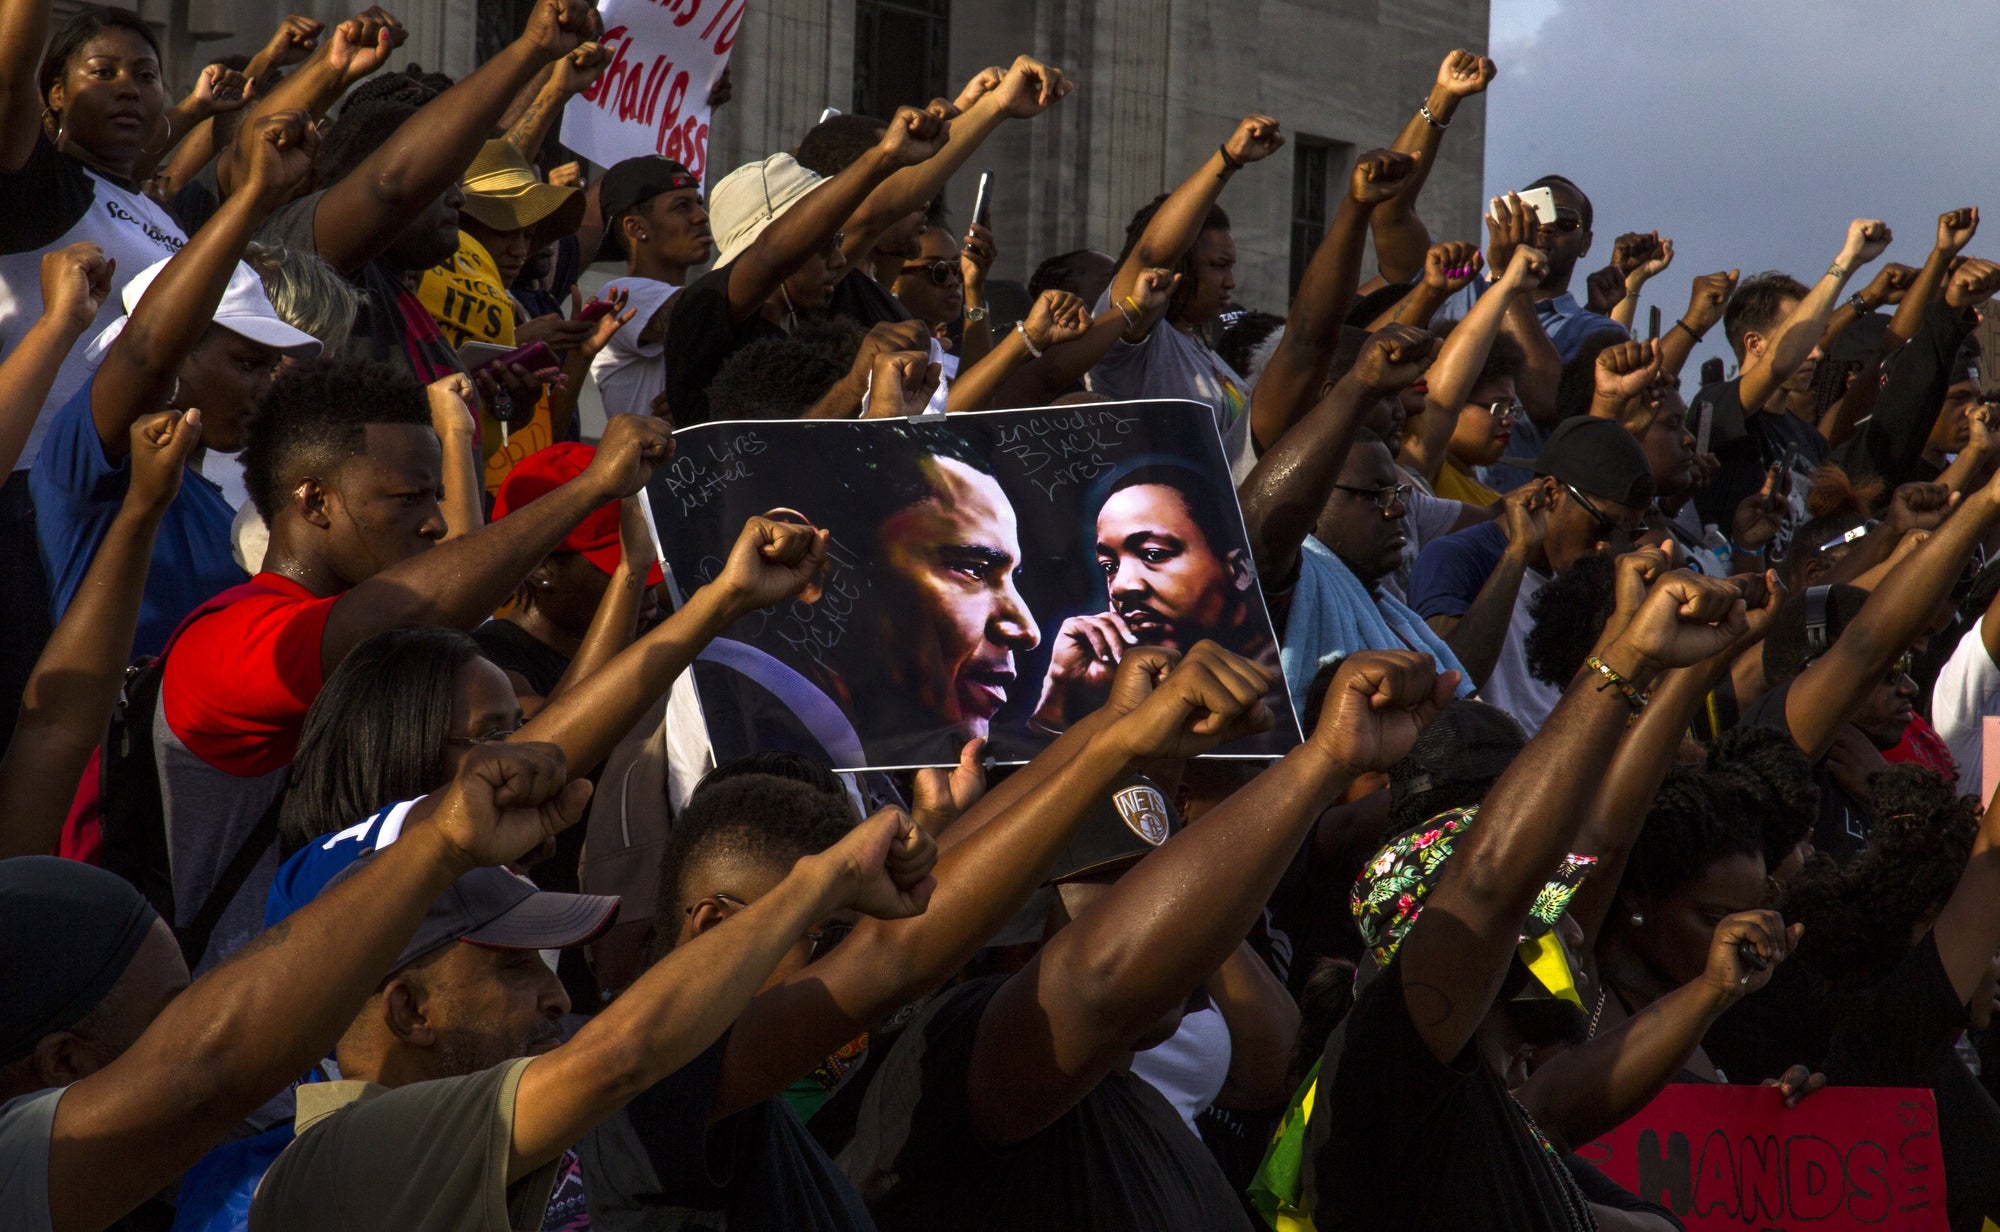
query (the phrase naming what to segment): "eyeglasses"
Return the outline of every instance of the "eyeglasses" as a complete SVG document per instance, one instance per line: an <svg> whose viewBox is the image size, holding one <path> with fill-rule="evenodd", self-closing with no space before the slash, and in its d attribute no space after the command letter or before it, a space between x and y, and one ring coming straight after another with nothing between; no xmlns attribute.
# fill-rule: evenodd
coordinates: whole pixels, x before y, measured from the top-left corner
<svg viewBox="0 0 2000 1232"><path fill-rule="evenodd" d="M816 961L828 954L850 935L855 926L852 921L836 920L827 923L818 929L806 931L803 938L811 944L810 961ZM722 892L716 892L707 896L738 910L744 909L748 904L736 896ZM684 909L685 914L692 915L696 908L692 905Z"/></svg>
<svg viewBox="0 0 2000 1232"><path fill-rule="evenodd" d="M1905 650L1891 666L1888 673L1886 682L1892 686L1899 683L1903 679L1910 676L1914 663L1914 655L1913 651Z"/></svg>
<svg viewBox="0 0 2000 1232"><path fill-rule="evenodd" d="M485 744L503 742L509 739L520 730L516 729L499 729L476 736L452 736L447 738L447 743L454 746L466 748L477 748Z"/></svg>
<svg viewBox="0 0 2000 1232"><path fill-rule="evenodd" d="M1404 500L1413 489L1413 485L1406 483L1388 485L1378 488L1371 488L1337 483L1333 485L1336 490L1369 498L1385 515L1391 511L1397 502Z"/></svg>
<svg viewBox="0 0 2000 1232"><path fill-rule="evenodd" d="M939 287L946 287L962 281L962 269L956 260L940 258L931 260L906 263L900 268L903 275L911 275L922 271L926 273L930 282Z"/></svg>
<svg viewBox="0 0 2000 1232"><path fill-rule="evenodd" d="M1503 423L1511 423L1518 419L1524 408L1522 403L1496 401L1483 407L1496 422Z"/></svg>
<svg viewBox="0 0 2000 1232"><path fill-rule="evenodd" d="M824 255L830 259L843 253L844 245L844 232L836 232L828 240L822 251Z"/></svg>
<svg viewBox="0 0 2000 1232"><path fill-rule="evenodd" d="M1597 523L1601 540L1610 541L1623 537L1629 539L1633 530L1614 521L1601 512L1593 503L1571 484L1564 482L1562 486L1571 498L1579 504Z"/></svg>

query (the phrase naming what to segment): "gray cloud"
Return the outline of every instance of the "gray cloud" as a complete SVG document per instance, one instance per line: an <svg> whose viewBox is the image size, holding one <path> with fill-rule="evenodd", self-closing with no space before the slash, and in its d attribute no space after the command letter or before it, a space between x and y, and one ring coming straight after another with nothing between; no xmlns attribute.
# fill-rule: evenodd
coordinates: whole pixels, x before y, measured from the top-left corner
<svg viewBox="0 0 2000 1232"><path fill-rule="evenodd" d="M1578 181L1594 202L1596 246L1578 272L1601 265L1618 232L1655 229L1677 241L1675 266L1649 287L1640 311L1657 302L1668 325L1685 309L1689 279L1719 269L1784 269L1810 283L1837 252L1850 218L1883 217L1897 237L1885 259L1920 265L1934 240L1936 216L1947 209L1978 204L1986 217L1970 252L2000 258L2000 161L1991 154L2000 112L1984 50L2000 16L2000 0L1886 4L1876 0L1688 0L1672 5L1620 0L1493 0L1491 51L1501 71L1488 96L1486 180L1489 195L1554 171ZM1718 332L1693 360L1724 351Z"/></svg>

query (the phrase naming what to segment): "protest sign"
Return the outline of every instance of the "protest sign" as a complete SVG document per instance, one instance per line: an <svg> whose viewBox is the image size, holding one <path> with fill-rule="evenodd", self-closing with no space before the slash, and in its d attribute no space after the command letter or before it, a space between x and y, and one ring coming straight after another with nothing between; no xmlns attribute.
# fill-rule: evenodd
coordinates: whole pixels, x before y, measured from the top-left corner
<svg viewBox="0 0 2000 1232"><path fill-rule="evenodd" d="M1926 1089L1827 1086L1788 1110L1776 1088L1678 1083L1668 1087L1634 1118L1577 1153L1626 1189L1672 1210L1691 1232L1809 1232L1857 1232L1862 1228L1915 1232L1946 1232L1944 1169L1933 1097Z"/></svg>
<svg viewBox="0 0 2000 1232"><path fill-rule="evenodd" d="M684 164L698 181L704 178L710 116L709 93L725 68L747 0L604 0L600 10L605 30L601 41L613 58L597 82L567 105L562 141L593 162L606 167L630 157L661 155Z"/></svg>
<svg viewBox="0 0 2000 1232"><path fill-rule="evenodd" d="M678 431L676 458L654 476L646 493L669 577L683 596L716 576L747 518L762 515L801 520L832 533L831 558L817 585L800 599L738 621L704 652L694 678L718 763L758 749L790 749L847 769L954 764L964 740L984 734L999 761L1022 762L1105 699L1117 658L1136 643L1187 649L1206 637L1272 671L1274 731L1223 747L1220 756L1274 757L1298 742L1298 733L1211 409L1188 401L1150 401L906 419L708 423Z"/></svg>

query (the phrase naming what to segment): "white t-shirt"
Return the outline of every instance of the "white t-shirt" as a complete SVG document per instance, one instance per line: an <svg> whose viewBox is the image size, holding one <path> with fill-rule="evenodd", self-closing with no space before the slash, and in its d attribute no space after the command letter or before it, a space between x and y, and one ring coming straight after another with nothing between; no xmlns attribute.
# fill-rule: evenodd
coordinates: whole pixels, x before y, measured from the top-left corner
<svg viewBox="0 0 2000 1232"><path fill-rule="evenodd" d="M1959 770L1959 791L1979 794L1982 790L1982 755L1983 717L2000 715L2000 670L1986 650L1982 635L1984 621L1991 618L1989 613L1968 629L1939 673L1933 692L1932 716L1938 734L1947 742Z"/></svg>
<svg viewBox="0 0 2000 1232"><path fill-rule="evenodd" d="M64 1088L55 1088L19 1097L0 1105L0 1232L51 1232L48 1182L50 1151L56 1109Z"/></svg>
<svg viewBox="0 0 2000 1232"><path fill-rule="evenodd" d="M598 386L607 418L621 414L650 414L652 399L666 387L664 330L660 340L644 345L638 339L659 309L680 289L676 286L656 280L626 276L606 283L598 293L599 298L608 299L621 289L628 293L627 308L635 311L632 320L617 331L604 349L591 362L590 375Z"/></svg>
<svg viewBox="0 0 2000 1232"><path fill-rule="evenodd" d="M1530 673L1526 659L1525 642L1535 623L1531 611L1532 600L1549 579L1531 568L1524 571L1507 632L1492 674L1479 691L1478 698L1506 711L1520 723L1526 735L1533 738L1561 698L1562 691L1537 679Z"/></svg>
<svg viewBox="0 0 2000 1232"><path fill-rule="evenodd" d="M1242 376L1209 347L1163 320L1137 345L1118 339L1085 377L1089 390L1117 401L1176 398L1206 402L1214 412L1233 482L1242 483L1257 461L1250 433L1249 401L1254 382ZM1099 316L1110 309L1108 289L1092 311Z"/></svg>
<svg viewBox="0 0 2000 1232"><path fill-rule="evenodd" d="M39 267L45 254L77 242L96 242L115 263L107 304L116 305L130 280L157 262L178 252L188 240L170 214L142 193L101 176L40 138L21 170L0 174L0 355L9 354L43 313ZM95 368L79 345L66 357L14 469L29 470L35 459L49 418L73 396Z"/></svg>
<svg viewBox="0 0 2000 1232"><path fill-rule="evenodd" d="M1134 1055L1130 1071L1155 1086L1180 1115L1189 1128L1199 1136L1193 1120L1213 1103L1225 1085L1233 1056L1233 1044L1227 1023L1211 1001L1205 1008L1185 1014L1176 1033L1161 1044Z"/></svg>

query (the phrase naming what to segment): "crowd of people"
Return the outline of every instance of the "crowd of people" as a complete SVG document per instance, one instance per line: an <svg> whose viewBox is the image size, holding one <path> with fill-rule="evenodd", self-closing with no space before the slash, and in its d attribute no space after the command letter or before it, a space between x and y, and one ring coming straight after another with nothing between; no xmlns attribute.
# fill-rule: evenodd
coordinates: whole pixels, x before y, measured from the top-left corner
<svg viewBox="0 0 2000 1232"><path fill-rule="evenodd" d="M1984 724L2000 707L2000 394L1983 385L1974 329L2000 266L1969 255L1979 211L1951 208L1893 265L1885 222L1855 219L1820 272L1702 273L1665 333L1632 332L1675 257L1659 231L1618 233L1598 269L1591 199L1560 174L1489 201L1483 235L1434 237L1419 196L1455 116L1499 70L1452 50L1389 145L1359 155L1296 289L1236 286L1226 193L1283 192L1256 167L1286 144L1282 118L1253 113L1129 223L1121 251L1042 254L1015 312L990 272L1011 238L945 209L945 185L997 129L1063 106L1072 80L1029 55L888 116L834 115L710 185L661 156L582 166L558 144L561 109L606 69L599 15L581 0L535 0L520 36L466 77L382 69L407 32L380 7L331 26L289 16L255 58L211 64L175 103L149 26L123 10L85 9L53 28L49 0L0 1L0 694L0 1230L589 1229L1669 1229L1680 1219L1578 1154L1673 1084L1762 1083L1791 1106L1834 1084L1933 1091L1950 1228L2000 1222L2000 1032L2000 814L1982 810ZM674 592L639 497L687 427L717 420L882 419L1167 398L1212 413L1250 548L1229 550L1178 479L1134 478L1097 515L1106 607L1039 629L1011 581L1019 558L910 562L998 613L944 657L1050 649L1033 723L1051 739L1025 766L989 766L980 709L955 766L843 774L781 743L717 765L684 680L723 630L757 611L818 600L830 557L895 548L784 516L751 518L706 586ZM948 525L992 482L973 462L920 453L870 500ZM1202 758L1283 719L1305 738L1275 761ZM1693 388L1681 370L1719 326L1737 374ZM1175 606L1193 569L1235 597L1213 610ZM579 394L594 384L609 419L584 443ZM893 715L903 680L880 678L864 705ZM586 304L579 280L603 261L619 272Z"/></svg>

